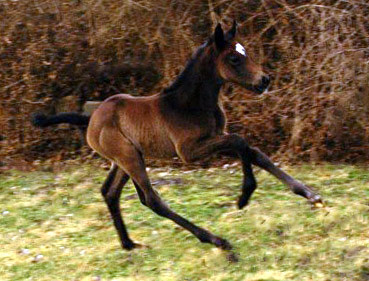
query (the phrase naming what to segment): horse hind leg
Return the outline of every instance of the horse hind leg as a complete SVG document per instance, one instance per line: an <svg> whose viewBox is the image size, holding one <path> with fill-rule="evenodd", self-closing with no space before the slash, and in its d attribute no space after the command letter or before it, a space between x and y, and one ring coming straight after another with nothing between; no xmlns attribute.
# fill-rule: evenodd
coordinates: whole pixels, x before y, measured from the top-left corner
<svg viewBox="0 0 369 281"><path fill-rule="evenodd" d="M115 164L113 164L105 181L101 189L101 192L104 198L107 205L120 239L122 247L125 249L130 250L140 245L135 243L130 239L121 214L120 206L120 202L119 202L122 189L129 179L129 176Z"/></svg>
<svg viewBox="0 0 369 281"><path fill-rule="evenodd" d="M119 130L115 126L105 127L102 131L99 138L99 145L94 148L99 149L101 155L117 164L118 168L117 173L120 171L125 173L122 179L129 176L133 181L138 191L138 194L142 203L147 206L157 214L164 217L168 218L192 233L202 242L206 243L210 243L220 248L227 250L232 248L228 241L214 235L208 231L197 226L187 220L170 209L165 202L161 199L159 195L152 187L146 171L145 163L140 149L128 138ZM122 225L119 220L117 209L113 210L116 215L114 223L118 222L118 227ZM120 191L115 193L114 198L119 198L121 188L115 188ZM124 232L122 232L122 238L128 240L128 235L124 238ZM117 199L114 199L115 206L117 206ZM114 173L114 166L111 172Z"/></svg>
<svg viewBox="0 0 369 281"><path fill-rule="evenodd" d="M197 226L171 210L165 202L161 198L157 192L152 187L146 171L144 160L140 152L131 144L130 149L126 146L122 148L120 156L116 155L116 162L132 179L134 183L141 201L144 205L148 207L157 214L171 220L196 236L202 243L210 243L222 249L229 250L232 248L231 244L226 240L214 235L208 231Z"/></svg>

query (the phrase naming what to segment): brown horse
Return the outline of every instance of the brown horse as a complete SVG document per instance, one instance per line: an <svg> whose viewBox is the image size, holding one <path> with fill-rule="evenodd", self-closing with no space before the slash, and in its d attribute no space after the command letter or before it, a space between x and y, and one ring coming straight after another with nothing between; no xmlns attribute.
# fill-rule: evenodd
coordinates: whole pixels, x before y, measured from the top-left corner
<svg viewBox="0 0 369 281"><path fill-rule="evenodd" d="M102 188L102 192L121 240L123 248L130 249L139 246L130 239L121 215L119 201L121 191L126 182L131 178L139 196L140 201L159 215L170 219L195 235L201 242L210 243L223 249L232 249L229 242L190 222L173 211L168 207L153 188L146 171L144 157L167 158L178 156L184 161L188 162L204 158L218 152L231 151L237 154L241 161L244 175L241 195L238 201L239 208L244 208L256 187L256 183L251 168L251 163L268 171L289 186L295 193L303 196L313 203L321 202L320 196L314 194L312 190L294 179L275 166L270 159L257 149L250 147L244 139L235 134L226 134L225 129L226 120L219 96L220 89L225 82L232 82L256 93L262 93L269 85L269 78L263 71L261 66L254 63L241 44L236 41L236 22L228 32L224 33L220 24L218 24L212 37L195 52L178 78L167 88L158 94L146 97L134 97L122 94L113 96L104 101L92 114L87 131L87 141L91 148L103 157L112 162L112 167Z"/></svg>

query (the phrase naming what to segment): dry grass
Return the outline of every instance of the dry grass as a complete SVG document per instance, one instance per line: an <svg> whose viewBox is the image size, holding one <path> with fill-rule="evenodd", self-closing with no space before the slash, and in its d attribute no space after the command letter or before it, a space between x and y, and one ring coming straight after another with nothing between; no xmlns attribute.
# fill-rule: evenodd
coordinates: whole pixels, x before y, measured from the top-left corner
<svg viewBox="0 0 369 281"><path fill-rule="evenodd" d="M0 245L0 280L79 280L156 280L190 280L305 281L363 281L369 278L368 187L368 169L349 166L307 166L291 168L285 167L291 174L315 187L327 202L325 209L312 209L305 199L294 195L272 177L263 172L257 174L259 185L248 207L240 211L235 209L235 201L240 191L241 175L239 165L225 169L217 168L202 170L182 171L166 169L152 169L150 174L154 182L161 183L155 186L173 209L186 217L228 239L232 242L240 258L239 263L227 263L226 254L210 245L201 244L190 234L168 220L159 217L140 204L131 183L124 189L121 202L124 217L131 235L136 240L151 247L128 252L122 250L106 207L98 190L107 172L87 164L85 168L71 167L58 173L44 172L28 173L13 171L0 175Z"/></svg>

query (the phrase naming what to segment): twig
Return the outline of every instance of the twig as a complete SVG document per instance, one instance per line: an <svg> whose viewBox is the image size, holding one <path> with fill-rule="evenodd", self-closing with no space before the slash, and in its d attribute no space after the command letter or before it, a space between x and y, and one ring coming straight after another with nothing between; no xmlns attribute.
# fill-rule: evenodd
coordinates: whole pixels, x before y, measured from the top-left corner
<svg viewBox="0 0 369 281"><path fill-rule="evenodd" d="M4 87L3 87L2 91L5 91L12 87L17 85L24 81L24 79L21 79L11 84Z"/></svg>
<svg viewBox="0 0 369 281"><path fill-rule="evenodd" d="M25 99L23 98L22 100L27 103L32 104L44 104L44 102L40 101L31 101L27 99Z"/></svg>

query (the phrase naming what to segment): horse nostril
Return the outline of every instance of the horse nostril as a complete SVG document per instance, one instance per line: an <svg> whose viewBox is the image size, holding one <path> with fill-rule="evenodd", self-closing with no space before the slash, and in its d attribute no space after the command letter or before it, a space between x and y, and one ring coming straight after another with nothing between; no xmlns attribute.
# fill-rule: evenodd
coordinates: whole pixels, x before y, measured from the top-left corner
<svg viewBox="0 0 369 281"><path fill-rule="evenodd" d="M262 79L262 83L264 87L267 87L268 86L270 82L270 78L267 76L263 76Z"/></svg>

